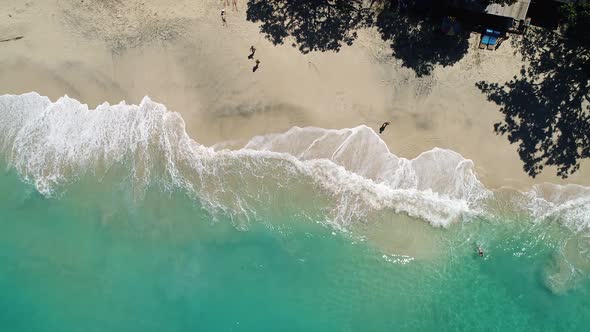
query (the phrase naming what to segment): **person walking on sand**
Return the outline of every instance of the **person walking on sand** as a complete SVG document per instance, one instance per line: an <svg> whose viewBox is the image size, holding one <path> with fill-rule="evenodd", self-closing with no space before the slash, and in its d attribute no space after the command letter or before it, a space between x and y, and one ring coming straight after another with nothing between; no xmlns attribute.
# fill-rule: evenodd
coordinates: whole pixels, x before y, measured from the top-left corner
<svg viewBox="0 0 590 332"><path fill-rule="evenodd" d="M382 134L383 132L390 123L388 122L384 122L380 128L379 130L379 134Z"/></svg>
<svg viewBox="0 0 590 332"><path fill-rule="evenodd" d="M237 0L232 0L232 6L235 11L238 11L237 4Z"/></svg>
<svg viewBox="0 0 590 332"><path fill-rule="evenodd" d="M256 72L258 70L260 62L258 59L256 59L255 64L255 65L252 70L254 72Z"/></svg>
<svg viewBox="0 0 590 332"><path fill-rule="evenodd" d="M256 51L256 49L253 45L250 47L250 51L251 53L248 57L248 59L253 59L254 56Z"/></svg>
<svg viewBox="0 0 590 332"><path fill-rule="evenodd" d="M223 8L221 11L221 15L222 23L224 26L228 24L227 23L225 16L225 11Z"/></svg>

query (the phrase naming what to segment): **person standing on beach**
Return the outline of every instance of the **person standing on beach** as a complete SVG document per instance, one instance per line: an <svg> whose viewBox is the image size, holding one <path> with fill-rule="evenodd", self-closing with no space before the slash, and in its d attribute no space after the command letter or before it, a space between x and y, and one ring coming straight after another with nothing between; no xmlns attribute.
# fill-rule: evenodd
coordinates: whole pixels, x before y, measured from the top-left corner
<svg viewBox="0 0 590 332"><path fill-rule="evenodd" d="M227 22L225 16L225 10L223 9L222 8L221 13L222 25L226 26L227 24Z"/></svg>
<svg viewBox="0 0 590 332"><path fill-rule="evenodd" d="M236 11L238 11L237 4L237 0L232 0L232 5L231 3L232 8ZM230 6L229 0L224 0L223 3L224 7L226 7Z"/></svg>
<svg viewBox="0 0 590 332"><path fill-rule="evenodd" d="M254 72L256 72L258 70L260 62L257 58L255 62L256 63L252 70Z"/></svg>
<svg viewBox="0 0 590 332"><path fill-rule="evenodd" d="M379 130L379 134L382 134L383 132L390 123L388 122L384 122L380 128Z"/></svg>
<svg viewBox="0 0 590 332"><path fill-rule="evenodd" d="M254 56L256 51L256 49L253 45L250 47L250 51L251 53L248 57L248 59L253 59Z"/></svg>

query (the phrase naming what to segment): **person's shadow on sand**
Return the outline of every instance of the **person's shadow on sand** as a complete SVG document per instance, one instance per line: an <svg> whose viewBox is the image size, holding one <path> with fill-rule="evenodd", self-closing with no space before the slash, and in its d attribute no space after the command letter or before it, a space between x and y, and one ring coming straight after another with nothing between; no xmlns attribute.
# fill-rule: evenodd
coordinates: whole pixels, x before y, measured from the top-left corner
<svg viewBox="0 0 590 332"><path fill-rule="evenodd" d="M259 67L260 62L258 59L254 62L256 63L252 70L254 72L256 72L257 71Z"/></svg>
<svg viewBox="0 0 590 332"><path fill-rule="evenodd" d="M253 46L252 45L250 49L251 53L248 57L248 59L253 59L253 58L255 54L256 50L257 49Z"/></svg>

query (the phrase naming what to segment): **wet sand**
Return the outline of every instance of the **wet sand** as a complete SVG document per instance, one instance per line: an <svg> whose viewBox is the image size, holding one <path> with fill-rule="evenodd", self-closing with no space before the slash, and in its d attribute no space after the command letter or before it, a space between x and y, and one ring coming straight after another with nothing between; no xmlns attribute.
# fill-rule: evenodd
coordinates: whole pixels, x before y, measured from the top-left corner
<svg viewBox="0 0 590 332"><path fill-rule="evenodd" d="M92 108L103 102L139 103L145 95L183 115L189 135L202 144L238 148L255 135L285 131L294 126L314 126L328 128L344 128L365 124L377 130L383 121L392 122L382 136L393 153L410 159L434 147L451 149L474 161L480 178L490 188L509 186L520 188L543 182L590 184L590 164L585 162L579 172L565 181L555 177L551 168L533 181L524 173L515 146L493 132L493 124L501 119L498 106L487 101L474 83L481 80L504 82L516 74L523 63L506 42L495 52L477 50L477 35L471 35L469 53L452 67L437 67L430 76L418 77L391 56L391 50L375 30L362 30L354 44L337 52L303 54L289 45L274 46L259 33L258 26L245 20L246 1L238 1L238 12L226 7L227 26L223 27L220 14L224 1L208 0L195 1L131 0L78 1L54 0L34 1L6 0L8 4L0 9L0 39L24 38L0 44L0 93L18 94L33 91L56 99L66 94L88 104ZM251 44L258 48L253 60L248 59ZM254 59L261 59L260 68L253 74Z"/></svg>

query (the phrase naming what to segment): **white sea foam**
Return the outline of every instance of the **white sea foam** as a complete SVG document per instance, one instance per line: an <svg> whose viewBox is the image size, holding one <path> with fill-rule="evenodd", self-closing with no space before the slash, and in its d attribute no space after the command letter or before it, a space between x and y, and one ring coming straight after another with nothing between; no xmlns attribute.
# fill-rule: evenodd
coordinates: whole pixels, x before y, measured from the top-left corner
<svg viewBox="0 0 590 332"><path fill-rule="evenodd" d="M565 185L560 185L548 183L534 186L526 195L528 202L527 207L530 211L531 215L537 220L553 219L558 220L575 231L582 231L590 228L590 188L573 184Z"/></svg>
<svg viewBox="0 0 590 332"><path fill-rule="evenodd" d="M390 152L386 145L370 127L360 126L352 129L330 130L315 128L293 128L286 133L255 137L244 148L260 151L272 151L294 156L306 165L323 165L324 169L315 169L313 177L334 193L345 192L344 206L339 206L339 213L350 214L350 209L367 204L372 210L391 209L425 219L434 225L445 226L465 215L479 212L478 205L492 194L478 181L473 168L473 163L453 151L436 148L424 153L412 160L400 158Z"/></svg>
<svg viewBox="0 0 590 332"><path fill-rule="evenodd" d="M445 226L464 217L486 213L486 203L495 195L478 181L472 162L453 151L435 148L411 160L398 157L389 151L386 145L370 127L362 126L350 129L332 130L317 128L293 128L286 133L254 137L242 150L217 150L197 143L188 136L182 117L145 97L139 105L115 104L101 104L94 110L66 96L53 103L47 98L34 93L0 96L0 151L4 159L28 182L34 184L43 195L54 195L88 172L96 176L102 176L115 165L126 165L132 185L138 194L152 184L170 190L181 188L196 196L210 209L226 211L231 214L249 216L256 213L257 204L271 204L279 190L289 191L299 184L311 188L310 196L321 198L326 202L330 220L342 228L373 211L392 210L423 219L437 226ZM582 187L554 187L538 186L525 195L526 205L532 216L540 219L552 216L564 217L568 226L584 230L589 224L590 189Z"/></svg>

